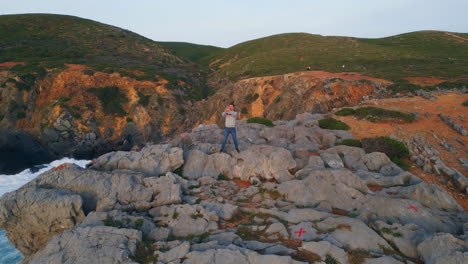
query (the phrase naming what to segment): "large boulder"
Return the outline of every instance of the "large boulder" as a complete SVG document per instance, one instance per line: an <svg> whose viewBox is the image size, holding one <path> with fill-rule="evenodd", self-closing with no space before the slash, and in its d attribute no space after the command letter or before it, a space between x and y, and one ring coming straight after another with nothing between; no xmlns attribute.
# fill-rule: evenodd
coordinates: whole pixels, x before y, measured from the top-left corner
<svg viewBox="0 0 468 264"><path fill-rule="evenodd" d="M432 232L446 232L453 233L460 232L462 228L462 220L458 218L455 214L448 214L436 208L432 209L423 207L419 201L411 199L406 199L399 197L393 197L385 193L376 195L372 195L368 188L360 178L348 170L309 170L303 169L296 174L307 172L307 175L302 175L303 180L293 180L286 182L280 184L277 189L287 200L293 202L298 206L315 206L321 202L326 201L333 207L341 209L357 214L361 212L371 212L387 220L404 224L414 223ZM413 206L417 207L417 212L408 208Z"/></svg>
<svg viewBox="0 0 468 264"><path fill-rule="evenodd" d="M429 234L423 229L414 224L410 224L402 225L398 223L389 224L379 220L375 222L375 227L387 241L391 241L396 248L406 256L414 258L420 257L417 251L418 244L422 242Z"/></svg>
<svg viewBox="0 0 468 264"><path fill-rule="evenodd" d="M358 209L372 212L384 219L391 222L398 222L402 224L409 224L413 223L425 229L430 232L437 232L458 233L462 231L463 219L461 219L455 214L425 207L418 201L405 198L389 197L377 195L373 196L367 195L358 208Z"/></svg>
<svg viewBox="0 0 468 264"><path fill-rule="evenodd" d="M165 176L144 178L143 180L146 186L151 187L156 192L155 201L154 205L156 206L172 204L176 203L180 203L182 200L182 190L180 184L176 183L178 182L177 175L170 172L168 172Z"/></svg>
<svg viewBox="0 0 468 264"><path fill-rule="evenodd" d="M211 264L216 264L220 263L227 264L236 264L240 263L251 264L261 264L265 263L274 264L306 264L303 262L299 262L294 260L289 256L267 255L261 255L251 250L240 248L232 245L228 245L230 246L219 248L214 249L210 249L203 251L192 251L186 255L183 264L194 264L198 263Z"/></svg>
<svg viewBox="0 0 468 264"><path fill-rule="evenodd" d="M80 196L66 190L48 189L44 189L34 186L30 187L24 187L15 192L8 193L1 197L0 204L0 229L4 229L8 231L8 236L11 243L20 251L25 255L29 255L44 247L51 236L62 232L73 227L84 218L84 213L82 207L83 200Z"/></svg>
<svg viewBox="0 0 468 264"><path fill-rule="evenodd" d="M367 167L370 171L380 171L381 168L386 165L391 163L391 161L385 153L379 152L374 152L366 154L362 157L362 161Z"/></svg>
<svg viewBox="0 0 468 264"><path fill-rule="evenodd" d="M363 182L367 185L375 185L387 187L396 186L400 186L410 184L417 184L422 182L422 180L416 176L409 172L403 172L393 176L384 176L381 174L373 172L359 170L355 174L359 176Z"/></svg>
<svg viewBox="0 0 468 264"><path fill-rule="evenodd" d="M417 249L419 253L424 260L426 264L451 264L468 263L468 250L467 243L457 238L450 234L440 233L428 238L418 245Z"/></svg>
<svg viewBox="0 0 468 264"><path fill-rule="evenodd" d="M323 151L323 152L332 153L338 154L343 157L342 159L345 165L349 168L353 170L367 170L367 167L361 159L365 155L365 151L361 148L343 145L339 145L328 149Z"/></svg>
<svg viewBox="0 0 468 264"><path fill-rule="evenodd" d="M172 147L167 144L163 145L149 145L138 151L133 151L127 152L121 151L111 152L103 155L96 159L94 163L91 167L92 169L104 171L109 171L121 169L126 169L141 172L150 175L158 176L174 170L178 168L184 163L183 156L183 150L177 147Z"/></svg>
<svg viewBox="0 0 468 264"><path fill-rule="evenodd" d="M210 155L206 154L201 151L197 150L193 150L189 152L184 165L183 176L187 177L190 179L195 179L199 178L203 176L208 176L216 178L219 174L230 175L231 173L231 158L228 154L222 153L217 153Z"/></svg>
<svg viewBox="0 0 468 264"><path fill-rule="evenodd" d="M39 142L23 131L0 130L0 174L15 174L25 169L33 167L34 165L43 164L50 162L51 158L47 151L43 148Z"/></svg>
<svg viewBox="0 0 468 264"><path fill-rule="evenodd" d="M130 257L135 255L137 248L137 244L142 238L141 232L136 230L123 228L124 229L107 226L90 226L86 227L79 227L66 231L59 235L55 236L50 240L45 248L26 259L25 263L34 264L44 264L42 263L55 264L68 263L75 264L84 263L95 264L132 263Z"/></svg>
<svg viewBox="0 0 468 264"><path fill-rule="evenodd" d="M325 240L339 247L349 248L355 250L362 249L373 252L381 253L385 250L392 250L392 247L381 237L364 223L357 219L346 217L338 217L336 218L329 218L317 224L318 230L327 230L331 232L326 235Z"/></svg>
<svg viewBox="0 0 468 264"><path fill-rule="evenodd" d="M249 147L245 150L233 156L223 153L217 153L209 155L197 150L193 150L189 152L184 168L183 174L190 179L195 179L204 176L218 177L221 173L231 178L239 178L243 180L248 180L252 177L267 179L275 179L279 181L285 181L293 178L289 171L295 169L296 163L289 151L283 148L276 147L265 145L254 145Z"/></svg>
<svg viewBox="0 0 468 264"><path fill-rule="evenodd" d="M343 249L336 246L327 241L320 241L318 242L309 242L303 243L300 249L308 251L314 253L318 255L323 259L326 259L327 255L331 256L332 257L340 263L343 264L347 264L349 263L347 254L346 253Z"/></svg>
<svg viewBox="0 0 468 264"><path fill-rule="evenodd" d="M123 172L105 172L84 169L78 166L66 164L42 174L16 191L4 195L0 200L0 226L7 230L8 234L15 246L27 255L39 250L50 237L74 226L81 221L84 215L92 211L107 211L115 209L130 210L139 210L148 209L163 204L180 202L180 188L174 182L174 178L180 177L174 174L168 175L159 181L157 177L145 177L140 173L127 171Z"/></svg>
<svg viewBox="0 0 468 264"><path fill-rule="evenodd" d="M344 164L341 158L338 154L334 153L326 152L322 152L321 151L320 156L324 162L324 163L327 167L339 169L344 167Z"/></svg>
<svg viewBox="0 0 468 264"><path fill-rule="evenodd" d="M457 203L453 197L449 195L446 191L439 186L435 184L431 184L424 182L414 185L406 187L394 188L386 190L390 192L395 192L402 196L416 200L429 207L433 208L437 208L441 210L448 210L463 211L463 208Z"/></svg>
<svg viewBox="0 0 468 264"><path fill-rule="evenodd" d="M151 206L150 202L154 202L154 198L155 190L145 185L143 174L129 171L113 172L107 172L85 169L75 165L69 165L67 164L42 174L27 184L25 188L35 186L47 188L64 189L72 191L82 197L84 201L83 208L86 213L93 211L106 211L114 209L126 209L147 208Z"/></svg>
<svg viewBox="0 0 468 264"><path fill-rule="evenodd" d="M200 205L190 205L184 204L182 205L162 206L150 210L150 213L159 224L167 226L170 230L171 234L176 237L185 237L191 235L201 235L207 232L217 230L218 227L217 222L219 218L215 212L207 210Z"/></svg>
<svg viewBox="0 0 468 264"><path fill-rule="evenodd" d="M283 148L274 147L265 145L260 145L256 146L252 146L234 157L232 167L232 178L239 178L243 180L248 180L252 177L262 178L267 180L274 179L278 181L285 181L293 178L289 171L296 168L296 162L289 151Z"/></svg>
<svg viewBox="0 0 468 264"><path fill-rule="evenodd" d="M356 203L364 197L364 193L369 193L368 187L362 183L359 177L347 170L310 170L308 176L303 179L305 180L295 180L284 182L278 186L278 190L287 200L291 201L300 206L313 206L322 201L328 201L334 206L340 208L356 208L357 204Z"/></svg>
<svg viewBox="0 0 468 264"><path fill-rule="evenodd" d="M180 244L174 247L167 251L162 252L158 250L153 253L158 256L158 261L165 263L172 263L172 261L176 261L179 259L183 258L190 250L190 242L186 241L184 242L180 242Z"/></svg>

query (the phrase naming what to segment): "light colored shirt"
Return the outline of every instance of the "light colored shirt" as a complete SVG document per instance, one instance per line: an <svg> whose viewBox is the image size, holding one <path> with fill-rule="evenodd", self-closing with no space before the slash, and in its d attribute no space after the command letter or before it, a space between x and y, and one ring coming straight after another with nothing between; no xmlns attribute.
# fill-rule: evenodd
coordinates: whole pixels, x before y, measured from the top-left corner
<svg viewBox="0 0 468 264"><path fill-rule="evenodd" d="M223 111L222 116L225 117L225 127L235 127L236 120L238 113L235 111L232 111L228 112L224 112Z"/></svg>

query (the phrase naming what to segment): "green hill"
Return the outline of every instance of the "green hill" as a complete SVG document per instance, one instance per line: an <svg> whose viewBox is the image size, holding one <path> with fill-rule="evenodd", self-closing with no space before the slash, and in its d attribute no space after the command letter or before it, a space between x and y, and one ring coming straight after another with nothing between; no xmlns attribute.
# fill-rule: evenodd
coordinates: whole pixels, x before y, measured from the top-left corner
<svg viewBox="0 0 468 264"><path fill-rule="evenodd" d="M433 31L421 31L377 39L367 39L347 37L330 37L301 33L281 34L245 42L226 49L222 53L216 54L200 59L200 61L212 62L212 67L218 68L214 75L227 77L232 79L279 74L304 70L307 65L311 66L313 70L321 70L333 72L342 72L346 71L357 72L388 79L396 79L413 76L452 78L468 74L468 34Z"/></svg>
<svg viewBox="0 0 468 264"><path fill-rule="evenodd" d="M70 16L46 14L27 14L23 15L6 15L0 16L0 63L9 61L26 62L27 66L15 68L22 74L39 71L43 72L43 68L60 68L66 63L88 65L99 71L116 72L138 79L156 80L159 76L172 82L174 87L185 91L188 96L195 99L200 99L207 95L203 70L195 63L177 56L167 49L153 41L130 31L86 19ZM177 86L179 80L187 83L189 87L182 88ZM135 75L130 70L138 70L144 74Z"/></svg>
<svg viewBox="0 0 468 264"><path fill-rule="evenodd" d="M178 56L186 58L194 62L200 63L206 66L206 60L203 60L204 58L213 56L216 54L220 54L225 49L223 48L207 45L202 45L184 42L156 42L159 44L169 49Z"/></svg>

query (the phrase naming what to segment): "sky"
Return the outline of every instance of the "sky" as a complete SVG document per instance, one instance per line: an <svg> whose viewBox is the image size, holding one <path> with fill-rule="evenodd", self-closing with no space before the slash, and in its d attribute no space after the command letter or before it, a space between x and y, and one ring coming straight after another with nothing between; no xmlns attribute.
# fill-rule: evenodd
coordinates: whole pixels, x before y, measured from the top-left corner
<svg viewBox="0 0 468 264"><path fill-rule="evenodd" d="M124 28L156 41L177 41L227 47L249 40L282 33L302 32L327 36L345 36L369 38L380 38L420 30L437 30L468 33L468 20L466 15L468 10L468 0L294 0L171 0L77 0L16 0L12 1L0 0L0 14L47 13L73 15Z"/></svg>

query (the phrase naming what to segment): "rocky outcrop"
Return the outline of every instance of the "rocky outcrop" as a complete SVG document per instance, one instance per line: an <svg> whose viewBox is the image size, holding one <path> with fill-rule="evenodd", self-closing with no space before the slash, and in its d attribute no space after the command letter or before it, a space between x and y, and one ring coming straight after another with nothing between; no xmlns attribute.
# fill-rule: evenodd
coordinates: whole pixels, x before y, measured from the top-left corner
<svg viewBox="0 0 468 264"><path fill-rule="evenodd" d="M468 136L468 132L466 130L463 126L459 124L449 116L446 116L442 114L437 115L449 126L463 136Z"/></svg>
<svg viewBox="0 0 468 264"><path fill-rule="evenodd" d="M45 149L54 157L70 156L81 159L92 159L111 151L119 150L128 151L134 146L147 142L154 142L171 135L182 126L184 102L175 100L177 96L185 96L191 91L183 91L187 88L192 87L192 79L200 87L206 86L198 80L202 77L189 78L183 83L178 84L178 89L171 89L171 84L160 75L157 81L139 80L138 73L132 77L125 76L124 72L106 73L92 70L84 65L75 65L67 64L65 69L58 69L52 70L42 78L36 80L29 89L19 89L20 76L13 70L7 68L0 70L0 84L6 84L0 91L0 129L18 129L26 132L41 142ZM113 90L108 98L99 98L90 88L105 89L116 86L117 92ZM109 103L114 104L114 108L106 106Z"/></svg>
<svg viewBox="0 0 468 264"><path fill-rule="evenodd" d="M35 165L44 164L50 162L51 158L47 151L43 148L39 142L26 133L22 131L4 130L0 130L0 174L15 174L27 168L31 168Z"/></svg>
<svg viewBox="0 0 468 264"><path fill-rule="evenodd" d="M184 168L184 176L191 178L197 178L203 176L217 177L222 174L230 178L238 178L242 180L249 180L254 177L268 180L273 179L280 181L286 181L294 177L288 171L296 168L296 163L290 152L283 148L274 147L266 145L257 145L249 147L238 154L236 154L232 157L223 153L208 155L198 150L194 150L189 153L187 158L187 162Z"/></svg>
<svg viewBox="0 0 468 264"><path fill-rule="evenodd" d="M11 243L26 256L36 252L38 248L43 248L51 236L72 228L84 218L83 203L82 197L70 191L58 189L48 189L33 186L22 188L15 192L4 195L0 202L0 228L8 231L8 237Z"/></svg>
<svg viewBox="0 0 468 264"><path fill-rule="evenodd" d="M220 112L231 102L235 102L238 109L242 111L242 115L246 117L253 117L257 116L264 117L274 120L282 119L287 120L294 118L296 114L307 112L318 113L325 113L334 108L358 103L365 98L379 95L390 82L385 80L361 76L345 75L320 72L298 72L287 74L263 77L259 77L240 80L233 84L226 84L218 85L221 89L205 101L200 102L195 105L190 120L197 120L196 124L201 123L214 123L221 124Z"/></svg>
<svg viewBox="0 0 468 264"><path fill-rule="evenodd" d="M178 168L183 164L183 151L179 148L172 148L168 145L148 145L139 151L124 152L122 151L112 152L101 156L93 162L91 168L96 170L109 171L126 169L128 170L137 171L154 176L164 174L168 172L173 171Z"/></svg>
<svg viewBox="0 0 468 264"><path fill-rule="evenodd" d="M426 172L432 172L438 175L444 176L449 178L453 183L458 190L462 192L468 193L468 179L459 171L454 168L448 166L443 162L439 156L440 152L438 151L430 144L423 138L417 137L407 141L408 146L411 153L412 154L411 159L416 165L420 167Z"/></svg>
<svg viewBox="0 0 468 264"><path fill-rule="evenodd" d="M19 250L28 255L39 250L50 237L74 226L82 220L85 214L94 211L107 211L115 209L128 210L141 210L164 204L177 203L181 201L180 192L180 186L174 182L185 181L178 176L167 173L166 178L146 177L140 173L127 171L111 172L101 172L93 170L87 170L75 165L65 165L59 169L55 169L41 175L18 190L7 194L0 199L0 222L3 229L11 230L10 240Z"/></svg>
<svg viewBox="0 0 468 264"><path fill-rule="evenodd" d="M58 263L62 261L73 263L117 263L154 262L163 263L313 263L352 263L356 258L366 263L404 263L420 258L429 263L463 263L467 260L466 249L467 217L460 207L441 187L423 182L414 175L399 168L382 152L365 153L363 149L345 146L331 146L331 142L349 137L349 133L320 129L316 124L317 116L306 114L295 120L277 122L275 127L268 128L259 124L240 123L238 130L241 152L237 153L230 145L226 154L217 151L221 131L216 125L200 126L189 133L178 136L167 145L149 145L139 151L109 153L97 159L91 168L85 169L70 165L65 165L42 174L18 190L0 197L0 227L6 229L11 242L26 254L25 263Z"/></svg>

